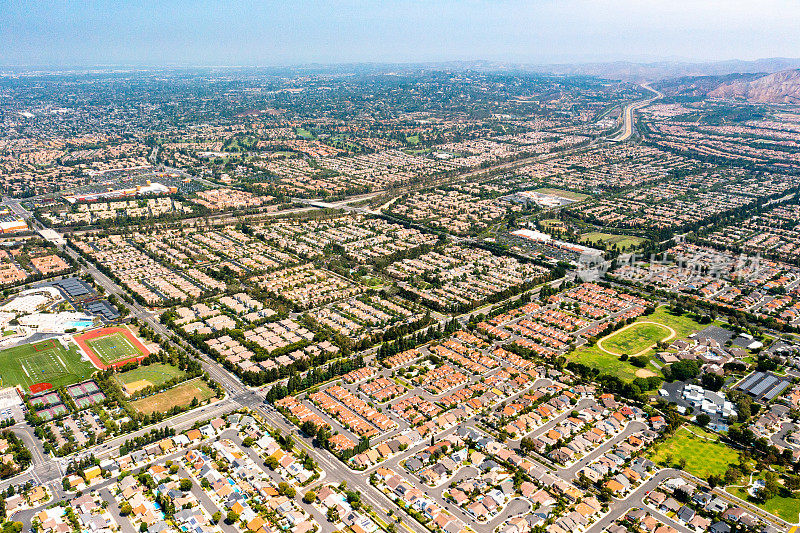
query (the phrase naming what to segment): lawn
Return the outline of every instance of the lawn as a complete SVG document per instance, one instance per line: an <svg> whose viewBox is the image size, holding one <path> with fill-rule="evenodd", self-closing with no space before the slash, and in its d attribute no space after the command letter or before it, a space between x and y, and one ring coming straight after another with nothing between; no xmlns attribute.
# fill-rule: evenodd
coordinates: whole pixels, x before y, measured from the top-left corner
<svg viewBox="0 0 800 533"><path fill-rule="evenodd" d="M660 372L656 367L649 364L641 369L634 366L627 361L620 361L618 357L604 352L595 345L590 347L582 347L567 355L570 360L585 364L587 366L600 369L601 373L615 376L626 381L631 381L636 377L646 377L654 375L662 376Z"/></svg>
<svg viewBox="0 0 800 533"><path fill-rule="evenodd" d="M648 323L634 323L631 326L613 333L608 337L604 338L600 343L605 349L618 355L626 354L633 355L647 349L670 336L672 332L666 327L658 324Z"/></svg>
<svg viewBox="0 0 800 533"><path fill-rule="evenodd" d="M556 219L543 219L539 221L539 225L543 228L544 231L549 231L553 229L566 229L566 225L563 221Z"/></svg>
<svg viewBox="0 0 800 533"><path fill-rule="evenodd" d="M648 316L639 318L638 321L648 321L660 323L673 329L676 333L678 338L685 338L690 334L704 329L707 325L701 325L700 323L685 315L675 315L670 312L666 306L661 306L656 309L654 313Z"/></svg>
<svg viewBox="0 0 800 533"><path fill-rule="evenodd" d="M58 341L53 339L19 346L0 351L0 387L20 386L26 388L39 383L50 383L55 389L86 380L94 373L95 369L89 362L81 361L81 356L76 346L72 345L67 349Z"/></svg>
<svg viewBox="0 0 800 533"><path fill-rule="evenodd" d="M570 191L553 188L539 188L534 190L534 191L542 194L546 194L559 197L564 198L575 201L581 201L589 197L589 195L579 193Z"/></svg>
<svg viewBox="0 0 800 533"><path fill-rule="evenodd" d="M627 361L620 361L618 357L604 352L596 345L589 347L582 347L567 355L570 360L582 363L593 368L598 368L605 374L613 375L625 380L630 381L637 377L636 373L639 371L639 377L646 377L653 374L660 375L659 369L650 362L643 370L635 367ZM691 333L701 330L704 326L684 315L676 316L669 312L666 306L660 306L653 314L638 318L636 322L655 322L671 328L677 333L676 338L685 338ZM603 341L602 346L611 351L610 345ZM651 351L644 355L651 356L655 353Z"/></svg>
<svg viewBox="0 0 800 533"><path fill-rule="evenodd" d="M305 139L313 139L314 137L313 133L312 133L306 129L302 128L297 128L296 131L297 135Z"/></svg>
<svg viewBox="0 0 800 533"><path fill-rule="evenodd" d="M723 475L730 465L738 463L739 455L737 451L721 443L715 441L718 437L714 434L694 426L690 429L684 426L678 429L675 434L656 446L650 451L649 458L654 462L668 466L680 464L681 459L685 459L686 463L684 470L702 479L706 479L711 475ZM671 456L671 464L666 463Z"/></svg>
<svg viewBox="0 0 800 533"><path fill-rule="evenodd" d="M160 393L137 400L130 403L139 413L150 414L156 412L164 413L176 406L188 406L195 397L201 402L214 396L214 393L202 379L197 378L167 390Z"/></svg>
<svg viewBox="0 0 800 533"><path fill-rule="evenodd" d="M132 394L140 390L150 386L158 386L176 377L181 377L185 375L183 371L171 365L162 363L156 363L145 366L140 366L133 370L115 374L114 378L124 389L128 394Z"/></svg>
<svg viewBox="0 0 800 533"><path fill-rule="evenodd" d="M410 136L406 136L406 142L411 145L415 145L419 143L419 135L414 135Z"/></svg>
<svg viewBox="0 0 800 533"><path fill-rule="evenodd" d="M615 248L629 250L638 247L646 240L640 237L625 235L620 235L598 232L590 232L581 235L580 242L589 246L595 246L603 244L611 248Z"/></svg>
<svg viewBox="0 0 800 533"><path fill-rule="evenodd" d="M746 487L734 487L726 487L726 491L735 496L761 508L767 512L777 516L791 523L797 523L800 519L798 515L800 514L800 499L791 497L776 496L762 503L750 497L747 491Z"/></svg>

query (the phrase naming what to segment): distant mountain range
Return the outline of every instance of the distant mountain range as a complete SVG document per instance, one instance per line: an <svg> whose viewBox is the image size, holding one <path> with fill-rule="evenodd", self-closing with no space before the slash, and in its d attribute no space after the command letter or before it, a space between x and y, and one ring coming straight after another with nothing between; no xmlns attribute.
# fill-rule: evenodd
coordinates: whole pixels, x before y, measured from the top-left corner
<svg viewBox="0 0 800 533"><path fill-rule="evenodd" d="M713 76L724 76L732 74L768 74L789 69L800 69L800 58L767 58L750 61L735 60L712 62L693 62L667 61L644 63L626 62L622 61L616 62L538 65L518 65L523 69L546 73L569 75L588 75L634 82L654 81L686 77Z"/></svg>
<svg viewBox="0 0 800 533"><path fill-rule="evenodd" d="M756 73L730 74L722 76L691 76L665 80L661 80L655 86L668 97L700 97L744 101L752 103L787 104L795 104L800 103L800 69L790 69L772 73Z"/></svg>
<svg viewBox="0 0 800 533"><path fill-rule="evenodd" d="M776 103L795 104L800 103L800 69L790 69L749 80L743 79L723 83L706 94L712 98L739 99L754 103Z"/></svg>

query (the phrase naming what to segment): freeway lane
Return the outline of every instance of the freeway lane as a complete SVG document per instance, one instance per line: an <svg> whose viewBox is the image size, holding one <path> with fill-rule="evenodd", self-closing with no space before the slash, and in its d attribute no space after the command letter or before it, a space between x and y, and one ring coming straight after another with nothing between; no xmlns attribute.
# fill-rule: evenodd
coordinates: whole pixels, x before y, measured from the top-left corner
<svg viewBox="0 0 800 533"><path fill-rule="evenodd" d="M651 88L647 83L640 86L652 92L656 95L651 98L630 103L625 106L622 116L623 120L622 130L612 137L608 140L615 142L621 142L630 139L635 131L635 127L634 112L663 97L663 94L656 90Z"/></svg>

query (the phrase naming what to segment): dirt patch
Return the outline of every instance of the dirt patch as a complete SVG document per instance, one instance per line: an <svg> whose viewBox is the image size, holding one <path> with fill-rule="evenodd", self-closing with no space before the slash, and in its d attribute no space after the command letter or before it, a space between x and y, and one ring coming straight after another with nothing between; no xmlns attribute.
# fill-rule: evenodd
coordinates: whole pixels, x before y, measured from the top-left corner
<svg viewBox="0 0 800 533"><path fill-rule="evenodd" d="M132 395L141 390L153 384L147 380L138 380L124 385L125 390L128 395Z"/></svg>
<svg viewBox="0 0 800 533"><path fill-rule="evenodd" d="M657 375L653 372L649 370L645 369L639 369L635 372L635 376L641 378L646 378L655 376Z"/></svg>

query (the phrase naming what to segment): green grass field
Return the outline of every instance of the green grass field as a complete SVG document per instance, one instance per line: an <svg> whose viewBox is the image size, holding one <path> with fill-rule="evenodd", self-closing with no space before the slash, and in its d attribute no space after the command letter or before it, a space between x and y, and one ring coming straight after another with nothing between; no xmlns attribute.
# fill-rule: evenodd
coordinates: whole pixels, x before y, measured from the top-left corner
<svg viewBox="0 0 800 533"><path fill-rule="evenodd" d="M660 371L651 362L643 369L639 369L626 361L620 361L618 357L604 352L595 345L590 347L582 347L567 355L570 360L582 363L594 368L598 368L605 374L613 375L625 380L630 381L637 377L636 373L639 371L639 377L646 377L653 374L661 375ZM677 338L686 338L690 333L701 330L704 326L686 316L676 316L671 314L665 306L660 306L653 314L638 318L637 322L646 321L659 323L669 327L676 331ZM651 349L646 355L651 358L654 353ZM604 341L602 346L612 351ZM648 371L652 374L646 374L643 370Z"/></svg>
<svg viewBox="0 0 800 533"><path fill-rule="evenodd" d="M745 487L736 487L728 486L725 490L731 494L752 504L791 523L797 523L800 519L798 515L800 515L800 498L796 497L777 496L762 503L750 497ZM760 474L755 479L764 478Z"/></svg>
<svg viewBox="0 0 800 533"><path fill-rule="evenodd" d="M656 322L672 328L676 333L678 338L685 338L692 333L704 329L707 325L703 325L689 317L684 315L673 315L666 306L659 306L653 314L639 319L640 320Z"/></svg>
<svg viewBox="0 0 800 533"><path fill-rule="evenodd" d="M650 452L650 459L659 464L666 464L667 460L671 459L670 463L665 466L678 465L682 459L686 459L686 464L684 470L702 479L707 479L709 475L723 475L729 466L738 462L739 454L733 449L721 443L716 442L716 435L696 427L681 427L671 437L659 444Z"/></svg>
<svg viewBox="0 0 800 533"><path fill-rule="evenodd" d="M48 340L41 342L23 345L0 351L0 387L20 386L26 388L37 383L51 383L56 388L80 382L90 377L96 369L90 363L82 360L76 346L72 346L68 351L56 340Z"/></svg>
<svg viewBox="0 0 800 533"><path fill-rule="evenodd" d="M213 397L214 393L202 379L197 378L156 394L130 403L138 411L144 414L150 414L156 412L166 412L176 406L189 406L193 398L197 398L200 401Z"/></svg>
<svg viewBox="0 0 800 533"><path fill-rule="evenodd" d="M109 364L123 360L144 355L138 348L136 348L122 333L117 332L95 339L85 340L86 344L93 350L104 363Z"/></svg>
<svg viewBox="0 0 800 533"><path fill-rule="evenodd" d="M297 135L305 139L312 139L315 137L314 136L311 132L306 129L302 128L297 128L296 131Z"/></svg>
<svg viewBox="0 0 800 533"><path fill-rule="evenodd" d="M629 250L640 246L646 240L640 237L625 235L617 235L599 232L590 232L581 235L581 243L590 246L594 246L605 245L611 248L616 248Z"/></svg>
<svg viewBox="0 0 800 533"><path fill-rule="evenodd" d="M648 348L671 335L670 330L663 326L657 324L643 323L634 323L629 328L615 332L610 336L602 340L602 347L618 355L626 354L629 355L634 355Z"/></svg>
<svg viewBox="0 0 800 533"><path fill-rule="evenodd" d="M589 195L584 194L570 191L553 188L539 188L534 190L534 192L556 196L576 201L581 201L589 197Z"/></svg>
<svg viewBox="0 0 800 533"><path fill-rule="evenodd" d="M145 366L140 366L136 369L121 373L116 373L113 378L130 394L149 386L158 386L176 377L182 377L185 373L181 370L171 365L163 363L156 363Z"/></svg>
<svg viewBox="0 0 800 533"><path fill-rule="evenodd" d="M628 361L620 361L618 357L604 352L595 345L587 348L582 347L566 356L571 360L582 363L590 367L600 369L601 373L615 376L626 381L631 381L637 377L647 377L655 375L662 376L661 372L651 363L641 369L633 366Z"/></svg>

